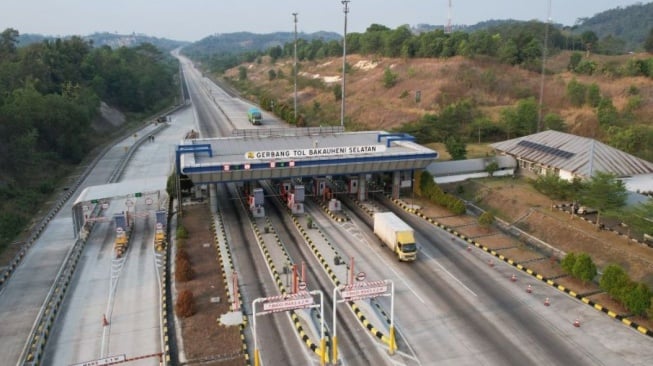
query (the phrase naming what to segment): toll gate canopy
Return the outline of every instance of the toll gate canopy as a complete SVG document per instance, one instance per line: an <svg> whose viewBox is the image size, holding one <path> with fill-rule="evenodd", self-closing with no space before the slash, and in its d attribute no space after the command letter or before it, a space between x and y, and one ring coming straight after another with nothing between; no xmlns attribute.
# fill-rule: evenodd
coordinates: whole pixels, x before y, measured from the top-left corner
<svg viewBox="0 0 653 366"><path fill-rule="evenodd" d="M167 176L155 176L139 179L129 180L120 182L86 187L78 196L72 206L73 226L75 237L79 236L79 231L83 227L88 215L98 206L106 204L112 200L126 198L132 200L133 203L138 200L147 200L154 197L157 198L150 202L159 205L160 195L163 194L167 197L165 192L167 180Z"/></svg>
<svg viewBox="0 0 653 366"><path fill-rule="evenodd" d="M176 162L177 172L188 176L195 184L288 178L314 176L349 175L414 170L424 168L438 158L438 153L416 143L413 136L403 133L390 133L381 131L344 132L343 127L313 127L309 128L288 128L235 130L230 137L184 140L176 149Z"/></svg>

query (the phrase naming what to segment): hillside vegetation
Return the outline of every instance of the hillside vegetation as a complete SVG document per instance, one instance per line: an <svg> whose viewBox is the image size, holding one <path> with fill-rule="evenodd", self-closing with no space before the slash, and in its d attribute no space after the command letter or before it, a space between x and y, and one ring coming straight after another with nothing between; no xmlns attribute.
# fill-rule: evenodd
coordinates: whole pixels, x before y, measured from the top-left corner
<svg viewBox="0 0 653 366"><path fill-rule="evenodd" d="M356 55L348 55L347 62L350 68L347 74L346 125L348 129L402 130L414 134L421 143L445 142L448 137L455 136L466 142L487 143L536 132L538 121L540 87L542 79L540 73L518 66L508 65L487 57L415 58L411 59ZM623 150L653 161L653 133L651 117L653 113L653 84L648 76L620 76L610 71L627 69L629 65L648 59L648 55L605 56L597 55L583 56L583 60L595 63L600 72L585 76L566 69L574 53L566 51L559 53L547 61L548 74L544 78L542 129L551 128L598 139ZM299 125L339 124L340 114L341 58L333 57L300 62L298 74L298 93ZM292 115L293 97L293 60L286 58L272 62L271 57L261 57L259 61L231 69L223 75L241 90L244 96L269 109L273 100L277 114L283 117L283 106L288 115ZM593 93L597 93L597 100L592 100Z"/></svg>
<svg viewBox="0 0 653 366"><path fill-rule="evenodd" d="M178 68L176 61L148 43L134 48L93 48L91 44L78 37L67 39L47 40L17 48L18 31L10 28L0 33L0 132L0 254L28 225L35 214L55 191L61 182L89 153L91 149L104 143L110 137L108 133L94 131L94 124L100 116L101 101L117 108L136 119L173 103L177 91L175 79Z"/></svg>
<svg viewBox="0 0 653 366"><path fill-rule="evenodd" d="M625 53L626 40L610 34L601 37L589 28L564 28L535 21L488 22L486 28L470 31L459 30L449 34L440 29L417 33L407 25L392 29L379 24L371 24L365 32L347 34L346 91L346 126L350 129L374 129L399 130L413 134L421 144L442 143L459 153L452 154L454 159L465 158L464 145L471 142L487 143L552 129L595 138L615 147L648 160L653 160L653 130L650 117L653 113L653 57L646 53ZM294 114L294 43L275 45L264 51L225 55L205 53L190 55L209 72L230 82L248 98L287 121L299 125L340 124L340 109L342 94L342 43L335 40L298 39L296 56L299 61L297 77L298 117ZM581 25L603 26L604 30L628 20L635 25L648 17L653 8L652 4L636 9L614 9L612 19L602 14L581 21ZM637 48L653 51L653 32L642 25L625 36L648 34L646 41Z"/></svg>

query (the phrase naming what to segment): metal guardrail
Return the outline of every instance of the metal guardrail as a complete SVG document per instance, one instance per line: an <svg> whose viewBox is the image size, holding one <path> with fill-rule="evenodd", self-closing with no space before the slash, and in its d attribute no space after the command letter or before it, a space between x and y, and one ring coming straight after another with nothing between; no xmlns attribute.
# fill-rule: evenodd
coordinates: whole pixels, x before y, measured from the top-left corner
<svg viewBox="0 0 653 366"><path fill-rule="evenodd" d="M340 133L344 132L344 127L340 126L325 126L323 127L309 127L287 128L267 128L245 129L236 129L232 131L232 136L239 137L287 137L310 136L314 136L328 134Z"/></svg>

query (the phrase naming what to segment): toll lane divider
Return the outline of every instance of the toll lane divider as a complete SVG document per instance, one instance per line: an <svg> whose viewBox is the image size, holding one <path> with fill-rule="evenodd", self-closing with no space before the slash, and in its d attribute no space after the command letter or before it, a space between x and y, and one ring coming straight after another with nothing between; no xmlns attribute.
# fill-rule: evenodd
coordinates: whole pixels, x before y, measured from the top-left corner
<svg viewBox="0 0 653 366"><path fill-rule="evenodd" d="M308 244L315 256L323 267L326 272L329 276L333 284L337 287L343 284L337 277L335 273L330 266L311 238L301 225L295 216L293 216L293 222L304 238L305 242ZM364 314L356 304L355 302L349 300L348 304L362 325L371 332L371 334L386 344L390 343L389 337L376 328L369 322ZM335 248L318 227L318 230L323 239L327 242L330 247Z"/></svg>
<svg viewBox="0 0 653 366"><path fill-rule="evenodd" d="M248 212L250 223L254 231L258 243L263 253L269 268L273 275L276 284L282 295L288 294L288 291L284 285L280 275L277 270L268 248L251 212ZM290 310L289 312L295 328L303 342L306 344L309 349L317 355L320 356L320 347L314 342L310 338L303 328L299 317L294 310ZM290 257L283 247L278 235L272 226L268 216L266 216L266 223L271 229L277 244L283 252L288 262L292 263Z"/></svg>
<svg viewBox="0 0 653 366"><path fill-rule="evenodd" d="M549 279L526 267L519 263L498 253L494 250L436 221L420 212L409 207L399 200L387 197L395 204L406 211L415 215L438 227L486 252L520 270L557 289L606 314L611 317L619 320L624 324L636 330L642 334L653 337L653 331L634 322L621 315L616 313L586 297L582 296L559 284L552 279Z"/></svg>
<svg viewBox="0 0 653 366"><path fill-rule="evenodd" d="M173 200L169 200L168 205L166 208L166 227L164 240L160 243L156 243L156 237L155 240L155 251L162 251L162 258L161 262L163 267L161 282L161 313L163 340L163 356L165 360L164 364L167 365L171 363L170 340L170 326L169 317L174 312L168 313L168 303L167 299L172 299L172 293L170 289L170 260L169 262L171 248L167 239L170 237L170 227L171 225L169 213L173 202Z"/></svg>

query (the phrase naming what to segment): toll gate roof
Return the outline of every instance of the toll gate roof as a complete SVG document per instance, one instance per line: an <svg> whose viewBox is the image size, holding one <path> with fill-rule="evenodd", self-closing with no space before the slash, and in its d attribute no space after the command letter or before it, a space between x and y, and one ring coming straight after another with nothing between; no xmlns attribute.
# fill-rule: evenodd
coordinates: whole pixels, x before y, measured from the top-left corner
<svg viewBox="0 0 653 366"><path fill-rule="evenodd" d="M190 176L195 183L202 183L317 175L349 174L399 170L422 169L438 157L437 152L415 143L413 137L407 134L378 131L347 132L317 128L293 128L289 129L257 129L236 131L232 137L188 140L177 147L177 164L179 171Z"/></svg>

